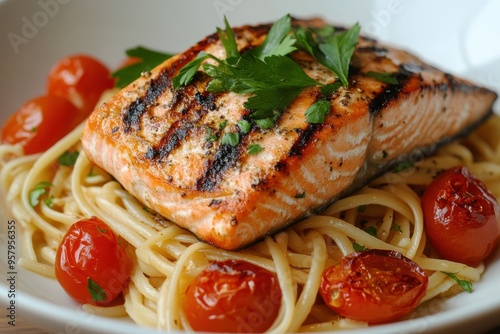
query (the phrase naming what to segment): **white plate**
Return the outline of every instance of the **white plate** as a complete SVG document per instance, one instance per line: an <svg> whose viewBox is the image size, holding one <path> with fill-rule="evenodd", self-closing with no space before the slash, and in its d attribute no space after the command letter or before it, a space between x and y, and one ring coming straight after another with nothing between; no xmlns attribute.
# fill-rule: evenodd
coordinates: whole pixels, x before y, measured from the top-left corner
<svg viewBox="0 0 500 334"><path fill-rule="evenodd" d="M97 0L87 1L66 0L0 1L0 123L30 97L44 94L46 76L52 64L62 57L80 51L99 57L113 67L123 59L125 49L138 45L174 52L181 51L222 25L222 19L225 14L232 24L255 23L273 20L287 13L300 17L321 16L335 23L348 24L360 21L364 32L414 52L434 64L450 72L466 76L479 83L500 91L500 43L495 43L500 26L496 13L500 12L500 3L495 1L407 1L403 0L373 1L336 1L248 0L152 1ZM70 300L56 282L16 268L15 298L9 298L6 227L9 216L5 213L0 214L0 299L4 313L11 300L15 301L17 319L24 319L56 332L137 333L138 329L130 320L102 318L82 312L79 306ZM431 302L432 314L411 320L362 330L363 333L414 333L447 331L473 333L500 324L500 283L500 249L488 266L481 282L474 284L474 294L462 293L451 299ZM16 249L17 259L21 255L19 234L17 230ZM155 332L141 327L140 333ZM2 317L1 321L8 321L8 317Z"/></svg>

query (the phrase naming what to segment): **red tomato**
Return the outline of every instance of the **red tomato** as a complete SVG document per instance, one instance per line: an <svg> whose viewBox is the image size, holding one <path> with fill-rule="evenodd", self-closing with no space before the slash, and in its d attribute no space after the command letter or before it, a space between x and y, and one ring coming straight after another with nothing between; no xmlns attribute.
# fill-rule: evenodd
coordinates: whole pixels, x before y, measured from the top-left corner
<svg viewBox="0 0 500 334"><path fill-rule="evenodd" d="M53 96L43 96L31 100L27 102L8 119L1 131L1 143L20 144L24 147L25 154L30 154L42 152L46 150L71 131L78 124L76 107L64 98Z"/></svg>
<svg viewBox="0 0 500 334"><path fill-rule="evenodd" d="M460 262L472 266L477 266L495 249L499 241L500 227L500 207L493 195L489 192L483 182L474 177L466 167L456 167L439 174L427 188L422 198L422 206L424 215L425 229L428 238L439 254L445 259Z"/></svg>
<svg viewBox="0 0 500 334"><path fill-rule="evenodd" d="M107 305L120 295L129 282L132 263L126 252L125 248L120 244L118 239L109 226L95 216L91 218L79 221L72 225L64 237L57 251L55 267L56 278L65 291L74 299L80 303L89 303L95 305Z"/></svg>
<svg viewBox="0 0 500 334"><path fill-rule="evenodd" d="M214 332L263 332L269 328L277 317L281 303L281 290L276 275L258 266L242 261L228 261L212 263L201 273L195 279L187 288L184 306L184 312L191 326L195 331Z"/></svg>
<svg viewBox="0 0 500 334"><path fill-rule="evenodd" d="M114 83L108 68L96 59L86 55L74 55L62 59L55 64L49 73L47 90L50 95L55 95L63 97L70 101L81 111L80 116L82 121L90 114L104 91L113 87Z"/></svg>
<svg viewBox="0 0 500 334"><path fill-rule="evenodd" d="M416 263L405 257L400 252L381 250L370 250L362 252L353 253L343 258L339 264L327 268L323 274L320 289L320 293L328 307L346 318L376 324L394 321L406 315L416 308L425 294L428 283L428 278L425 273Z"/></svg>

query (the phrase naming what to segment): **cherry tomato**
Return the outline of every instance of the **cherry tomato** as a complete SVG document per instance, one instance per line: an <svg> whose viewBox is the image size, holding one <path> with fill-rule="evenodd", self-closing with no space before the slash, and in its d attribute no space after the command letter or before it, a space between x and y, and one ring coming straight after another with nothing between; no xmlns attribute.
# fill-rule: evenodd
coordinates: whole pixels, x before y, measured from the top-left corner
<svg viewBox="0 0 500 334"><path fill-rule="evenodd" d="M427 236L438 253L445 259L460 262L472 266L477 266L495 249L499 241L500 227L500 208L496 199L487 189L483 182L479 181L466 167L456 167L439 174L427 188L422 197L422 205L424 216L424 225Z"/></svg>
<svg viewBox="0 0 500 334"><path fill-rule="evenodd" d="M1 142L11 144L21 144L24 148L25 154L30 154L42 152L46 150L71 131L78 124L76 107L64 98L53 96L42 96L28 101L7 120L1 131Z"/></svg>
<svg viewBox="0 0 500 334"><path fill-rule="evenodd" d="M66 292L74 299L80 303L89 303L95 305L107 305L118 297L129 282L132 263L124 247L108 225L96 217L79 221L72 225L64 237L59 247L56 255L55 272L57 280Z"/></svg>
<svg viewBox="0 0 500 334"><path fill-rule="evenodd" d="M405 257L399 252L383 250L368 250L368 251L353 253L343 258L340 263L327 268L323 274L320 289L320 293L327 306L339 314L349 319L366 322L370 324L376 324L394 321L406 315L416 308L425 294L428 283L428 278L425 273L416 263Z"/></svg>
<svg viewBox="0 0 500 334"><path fill-rule="evenodd" d="M276 275L258 266L242 261L235 261L229 260L211 264L204 271L200 273L188 287L186 293L184 307L185 314L191 326L195 331L214 332L263 332L269 328L277 317L281 303L281 290Z"/></svg>
<svg viewBox="0 0 500 334"><path fill-rule="evenodd" d="M47 90L50 95L55 95L63 97L72 102L80 111L81 122L91 113L103 92L108 89L114 87L114 81L111 77L109 69L97 59L86 55L74 55L62 59L55 64L49 73Z"/></svg>

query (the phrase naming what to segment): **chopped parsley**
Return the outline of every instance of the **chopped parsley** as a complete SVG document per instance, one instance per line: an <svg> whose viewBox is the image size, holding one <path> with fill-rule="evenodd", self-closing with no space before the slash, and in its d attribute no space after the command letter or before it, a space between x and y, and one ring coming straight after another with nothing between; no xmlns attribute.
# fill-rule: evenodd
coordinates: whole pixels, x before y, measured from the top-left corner
<svg viewBox="0 0 500 334"><path fill-rule="evenodd" d="M457 282L462 288L464 290L469 293L471 293L473 292L472 287L472 283L468 281L464 280L458 278L455 274L447 272L442 272Z"/></svg>
<svg viewBox="0 0 500 334"><path fill-rule="evenodd" d="M258 144L250 144L247 151L249 155L253 155L257 154L263 150L263 148Z"/></svg>
<svg viewBox="0 0 500 334"><path fill-rule="evenodd" d="M392 170L393 173L399 173L403 171L407 170L415 166L410 162L408 161L403 161L394 166L394 167Z"/></svg>
<svg viewBox="0 0 500 334"><path fill-rule="evenodd" d="M238 145L240 138L239 133L235 132L230 132L224 134L221 141L222 144L226 144L231 146L234 147Z"/></svg>
<svg viewBox="0 0 500 334"><path fill-rule="evenodd" d="M32 207L36 207L39 204L41 196L48 193L49 188L53 186L50 182L42 181L35 185L35 186L29 193L29 202Z"/></svg>
<svg viewBox="0 0 500 334"><path fill-rule="evenodd" d="M394 77L395 73L384 73L378 72L370 71L366 73L366 76L371 77L381 82L382 82L394 85L398 84L398 80Z"/></svg>
<svg viewBox="0 0 500 334"><path fill-rule="evenodd" d="M62 154L62 155L58 157L58 163L63 166L67 166L70 167L74 166L79 155L79 152L77 151L67 151Z"/></svg>
<svg viewBox="0 0 500 334"><path fill-rule="evenodd" d="M402 227L397 224L393 224L391 228L393 230L395 230L399 232L400 233L402 233L403 232L401 228Z"/></svg>
<svg viewBox="0 0 500 334"><path fill-rule="evenodd" d="M357 252L362 252L368 249L366 247L359 244L355 242L354 241L353 246L354 250Z"/></svg>
<svg viewBox="0 0 500 334"><path fill-rule="evenodd" d="M377 229L373 226L369 226L365 228L364 231L369 234L375 237L377 237Z"/></svg>
<svg viewBox="0 0 500 334"><path fill-rule="evenodd" d="M94 281L89 277L87 281L87 287L93 301L95 302L104 301L106 298L106 292Z"/></svg>

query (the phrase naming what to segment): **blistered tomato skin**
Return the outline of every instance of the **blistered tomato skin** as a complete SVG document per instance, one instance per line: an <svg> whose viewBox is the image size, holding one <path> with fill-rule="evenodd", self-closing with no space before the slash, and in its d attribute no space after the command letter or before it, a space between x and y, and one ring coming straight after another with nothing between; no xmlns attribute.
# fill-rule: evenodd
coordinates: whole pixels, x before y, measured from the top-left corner
<svg viewBox="0 0 500 334"><path fill-rule="evenodd" d="M235 333L239 332L254 333L260 333L265 331L272 325L278 314L281 303L281 290L276 275L262 268L246 262L229 260L211 264L193 280L186 290L184 306L184 312L189 323L193 330L207 332L224 332Z"/></svg>
<svg viewBox="0 0 500 334"><path fill-rule="evenodd" d="M82 54L77 54L61 59L54 65L49 74L47 86L48 94L64 97L73 103L79 110L80 122L84 120L93 110L100 97L105 90L110 89L114 86L114 81L111 77L110 70L100 61L90 56Z"/></svg>
<svg viewBox="0 0 500 334"><path fill-rule="evenodd" d="M91 218L79 221L72 225L64 237L57 251L55 267L56 278L65 291L77 302L103 306L112 303L129 283L132 263L125 249L109 226L95 216Z"/></svg>
<svg viewBox="0 0 500 334"><path fill-rule="evenodd" d="M425 229L428 239L440 255L445 259L462 263L475 267L488 257L498 244L500 231L500 208L498 202L487 189L483 182L478 179L465 167L456 167L439 174L427 188L422 198L422 206L424 215Z"/></svg>
<svg viewBox="0 0 500 334"><path fill-rule="evenodd" d="M391 322L399 319L408 314L416 308L425 294L428 283L428 278L423 270L415 263L398 252L382 250L369 250L358 253L353 253L343 258L339 264L331 266L324 271L321 282L320 293L327 306L342 316L353 320L376 324Z"/></svg>
<svg viewBox="0 0 500 334"><path fill-rule="evenodd" d="M55 96L41 96L28 101L10 117L4 125L1 131L1 143L14 144L19 144L23 146L25 154L31 154L44 152L71 131L78 124L77 115L78 111L72 103L63 98Z"/></svg>

